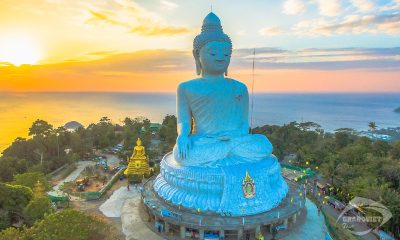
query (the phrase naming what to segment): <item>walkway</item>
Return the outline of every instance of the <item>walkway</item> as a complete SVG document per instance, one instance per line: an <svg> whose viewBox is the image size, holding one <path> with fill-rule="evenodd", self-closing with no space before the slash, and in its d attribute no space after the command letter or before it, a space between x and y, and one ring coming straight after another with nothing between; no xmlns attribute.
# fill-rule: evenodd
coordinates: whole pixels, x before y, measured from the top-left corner
<svg viewBox="0 0 400 240"><path fill-rule="evenodd" d="M325 239L325 235L327 231L325 224L324 218L322 214L318 215L318 211L316 206L311 201L307 199L306 204L306 211L305 218L302 223L298 224L292 229L289 228L289 234L281 238L279 232L276 239L293 240L298 240L302 239L313 240L318 240ZM269 239L271 238L266 238Z"/></svg>
<svg viewBox="0 0 400 240"><path fill-rule="evenodd" d="M125 201L125 202L122 208L122 213L121 217L122 223L122 230L126 237L126 240L141 240L146 239L157 240L161 240L166 239L151 231L143 222L140 216L139 209L140 211L140 194L136 197Z"/></svg>
<svg viewBox="0 0 400 240"><path fill-rule="evenodd" d="M122 207L125 201L129 199L140 199L140 194L139 189L133 186L131 186L131 188L128 192L127 187L124 186L114 191L110 198L107 199L99 208L99 209L105 216L110 217L121 217L122 211Z"/></svg>
<svg viewBox="0 0 400 240"><path fill-rule="evenodd" d="M276 235L276 239L289 240L300 240L304 239L313 240L318 240L325 239L325 235L327 231L325 224L324 219L322 214L318 215L318 211L316 206L311 201L307 200L306 203L306 210L307 212L303 220L293 228L289 228L289 230L283 230ZM126 200L122 208L122 213L121 217L122 223L122 228L127 240L152 239L152 240L171 239L178 239L178 237L161 237L148 228L139 216L139 210L140 197L136 197L131 199ZM267 239L271 239L272 235L264 233Z"/></svg>

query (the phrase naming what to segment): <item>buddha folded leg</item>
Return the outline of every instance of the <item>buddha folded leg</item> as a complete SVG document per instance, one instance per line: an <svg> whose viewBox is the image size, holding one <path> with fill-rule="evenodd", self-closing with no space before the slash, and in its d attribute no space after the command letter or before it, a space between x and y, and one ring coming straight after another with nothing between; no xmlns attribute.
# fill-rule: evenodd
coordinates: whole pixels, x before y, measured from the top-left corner
<svg viewBox="0 0 400 240"><path fill-rule="evenodd" d="M250 134L239 137L241 139L236 140L235 147L234 145L229 154L233 156L238 156L249 159L255 161L263 159L271 155L273 150L273 146L266 136L259 134Z"/></svg>
<svg viewBox="0 0 400 240"><path fill-rule="evenodd" d="M187 157L184 159L179 159L176 145L174 148L174 155L176 160L185 166L208 166L231 165L246 162L253 162L261 160L271 155L272 151L272 145L268 139L263 135L256 134L252 135L248 134L247 135L227 136L217 136L195 134L191 136L192 146Z"/></svg>

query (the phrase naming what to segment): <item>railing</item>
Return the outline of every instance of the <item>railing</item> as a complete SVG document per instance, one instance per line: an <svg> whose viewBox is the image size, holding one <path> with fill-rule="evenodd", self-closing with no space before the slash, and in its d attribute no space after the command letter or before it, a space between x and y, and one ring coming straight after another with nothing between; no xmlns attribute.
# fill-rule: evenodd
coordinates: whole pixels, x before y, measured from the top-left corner
<svg viewBox="0 0 400 240"><path fill-rule="evenodd" d="M48 174L48 176L52 176L55 175L61 171L68 166L68 164L64 164L64 165L60 167Z"/></svg>
<svg viewBox="0 0 400 240"><path fill-rule="evenodd" d="M303 186L293 181L287 181L291 189L290 193L284 200L284 205L294 205L291 207L280 210L279 206L268 212L268 214L263 216L253 217L246 216L242 217L241 216L225 218L223 216L216 214L199 214L194 210L181 208L172 205L161 198L154 192L151 185L151 181L154 180L154 176L143 183L143 190L141 193L142 198L149 211L153 214L161 218L168 217L169 221L170 222L177 225L184 225L189 228L198 228L199 226L204 226L211 229L218 229L224 226L224 228L234 228L240 225L244 225L247 227L259 225L261 223L270 223L283 222L283 220L290 217L305 206L306 196ZM182 216L183 213L186 217L186 219L165 216L160 212L165 209L173 213L172 215Z"/></svg>
<svg viewBox="0 0 400 240"><path fill-rule="evenodd" d="M317 174L313 171L309 169L305 169L295 166L281 163L281 167L284 168L297 171L302 173L304 174L297 178L299 180L307 179L312 177L316 175Z"/></svg>

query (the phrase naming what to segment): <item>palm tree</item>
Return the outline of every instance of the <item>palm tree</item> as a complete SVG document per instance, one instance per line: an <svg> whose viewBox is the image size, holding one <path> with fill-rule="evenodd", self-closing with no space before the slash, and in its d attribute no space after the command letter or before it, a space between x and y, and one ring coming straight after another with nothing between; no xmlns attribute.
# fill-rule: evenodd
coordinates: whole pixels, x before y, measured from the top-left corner
<svg viewBox="0 0 400 240"><path fill-rule="evenodd" d="M373 131L377 129L377 126L375 122L371 122L368 124L368 128L369 127L371 131Z"/></svg>

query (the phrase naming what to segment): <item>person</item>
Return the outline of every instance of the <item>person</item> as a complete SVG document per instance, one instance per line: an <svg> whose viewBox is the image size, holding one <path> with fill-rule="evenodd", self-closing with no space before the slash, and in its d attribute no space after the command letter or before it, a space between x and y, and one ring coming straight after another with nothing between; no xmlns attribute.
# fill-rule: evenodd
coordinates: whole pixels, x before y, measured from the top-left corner
<svg viewBox="0 0 400 240"><path fill-rule="evenodd" d="M230 38L224 33L219 18L213 13L209 13L203 21L202 32L195 39L193 53L195 59L197 74L202 76L179 84L177 92L177 113L178 117L177 127L178 133L177 142L174 148L173 153L176 160L184 166L221 166L263 160L270 156L272 152L272 144L264 135L254 134L249 134L249 123L248 119L249 105L249 95L246 85L236 80L226 77L232 52L232 44Z"/></svg>

